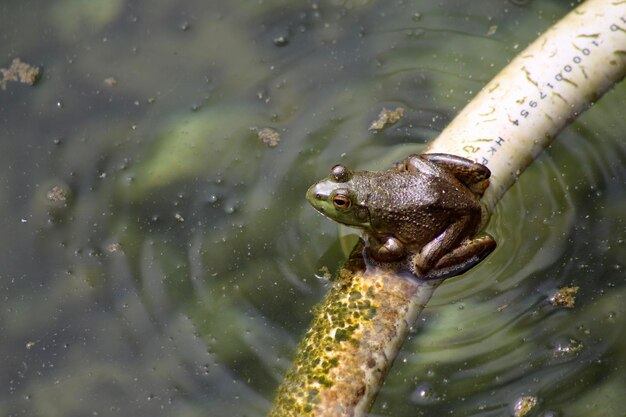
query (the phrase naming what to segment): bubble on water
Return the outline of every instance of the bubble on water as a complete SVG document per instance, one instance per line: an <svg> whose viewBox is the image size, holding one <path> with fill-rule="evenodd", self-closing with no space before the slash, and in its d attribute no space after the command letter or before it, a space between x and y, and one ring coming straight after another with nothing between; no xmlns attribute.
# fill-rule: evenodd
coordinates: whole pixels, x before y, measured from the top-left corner
<svg viewBox="0 0 626 417"><path fill-rule="evenodd" d="M426 33L425 30L421 29L411 29L413 30L409 30L406 32L406 36L410 38L418 38L422 36Z"/></svg>
<svg viewBox="0 0 626 417"><path fill-rule="evenodd" d="M273 38L273 44L278 47L283 47L288 45L289 43L289 39L287 36L283 35L280 35Z"/></svg>
<svg viewBox="0 0 626 417"><path fill-rule="evenodd" d="M434 389L431 385L427 383L423 383L416 388L411 395L411 400L416 403L421 404L431 404L438 401L439 399Z"/></svg>

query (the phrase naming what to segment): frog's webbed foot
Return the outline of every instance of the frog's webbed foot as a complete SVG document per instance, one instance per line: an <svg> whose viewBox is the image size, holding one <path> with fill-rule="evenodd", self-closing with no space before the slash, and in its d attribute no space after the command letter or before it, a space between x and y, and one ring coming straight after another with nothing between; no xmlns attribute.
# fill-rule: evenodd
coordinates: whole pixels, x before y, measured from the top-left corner
<svg viewBox="0 0 626 417"><path fill-rule="evenodd" d="M479 263L491 253L496 248L496 241L489 235L484 235L471 240L466 241L449 253L440 258L433 268L425 271L420 269L418 255L414 258L414 274L421 279L443 279L459 275L467 271Z"/></svg>
<svg viewBox="0 0 626 417"><path fill-rule="evenodd" d="M490 170L485 166L465 158L454 155L441 153L421 154L419 157L429 162L433 163L449 172L465 185L473 192L479 196L483 196L482 195L489 184L489 178L491 174Z"/></svg>

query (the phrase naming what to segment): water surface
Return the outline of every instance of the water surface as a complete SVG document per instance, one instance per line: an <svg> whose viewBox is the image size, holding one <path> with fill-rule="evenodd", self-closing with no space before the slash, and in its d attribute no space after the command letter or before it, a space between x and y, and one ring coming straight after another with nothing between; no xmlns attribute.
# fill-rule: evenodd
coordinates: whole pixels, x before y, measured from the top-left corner
<svg viewBox="0 0 626 417"><path fill-rule="evenodd" d="M129 415L142 416L263 416L311 317L311 309L328 289L319 267L335 270L344 258L336 225L316 214L304 199L305 190L338 161L360 169L383 168L405 153L418 150L436 135L494 74L540 33L570 9L568 2L354 1L186 1L62 0L7 2L0 6L0 67L6 68L14 57L43 68L43 77L35 87L10 82L0 96L1 187L0 340L0 411L9 416ZM489 260L464 277L451 279L437 290L395 364L374 407L375 416L500 416L510 414L516 401L525 394L539 397L538 416L618 416L626 408L624 282L626 189L625 86L621 85L566 130L502 200L488 228L500 245ZM405 118L375 135L367 129L382 108L404 107ZM574 309L553 307L547 299L556 289L568 286L580 286ZM257 137L263 127L279 133L281 142L271 148Z"/></svg>

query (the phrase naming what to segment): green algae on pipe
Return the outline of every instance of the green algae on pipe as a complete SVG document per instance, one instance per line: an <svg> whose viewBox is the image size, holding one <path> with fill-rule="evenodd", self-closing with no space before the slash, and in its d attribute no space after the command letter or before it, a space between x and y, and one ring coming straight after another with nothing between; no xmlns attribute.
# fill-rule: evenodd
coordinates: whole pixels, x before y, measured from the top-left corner
<svg viewBox="0 0 626 417"><path fill-rule="evenodd" d="M427 151L456 154L487 165L492 172L491 183L483 198L485 221L501 197L522 172L562 129L612 86L626 75L626 0L588 0L575 9L538 39L497 75L455 119L429 147ZM411 326L431 296L439 281L420 282L397 272L366 267L357 246L341 271L337 280L323 301L316 307L312 324L298 348L294 363L278 390L270 417L306 416L362 416L366 415Z"/></svg>
<svg viewBox="0 0 626 417"><path fill-rule="evenodd" d="M278 390L270 417L307 416L325 417L342 416L357 416L366 414L378 391L412 324L441 281L419 282L409 275L365 265L361 252L363 245L357 245L324 300L315 309L312 325L298 347L294 363Z"/></svg>

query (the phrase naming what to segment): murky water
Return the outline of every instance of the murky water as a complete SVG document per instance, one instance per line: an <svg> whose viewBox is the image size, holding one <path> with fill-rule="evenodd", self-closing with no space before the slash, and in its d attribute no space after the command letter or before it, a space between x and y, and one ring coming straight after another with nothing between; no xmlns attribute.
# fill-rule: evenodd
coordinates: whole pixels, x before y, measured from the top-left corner
<svg viewBox="0 0 626 417"><path fill-rule="evenodd" d="M338 161L357 168L381 168L433 138L498 69L570 7L566 2L483 2L331 1L311 2L62 0L6 2L0 6L0 67L6 68L14 57L43 68L43 79L33 87L10 82L0 94L0 145L2 150L0 308L0 412L9 416L135 415L140 416L264 416L296 345L326 289L319 267L335 268L343 259L336 225L316 214L303 199L307 187ZM500 416L510 414L516 401L525 394L539 397L538 416L621 416L626 408L625 222L626 202L626 86L621 85L575 122L505 196L488 228L500 245L490 260L463 278L452 279L439 288L416 326L417 334L407 342L374 406L375 416ZM366 130L381 108L405 107L404 119L376 135ZM555 307L547 300L558 288L580 286L574 309ZM261 142L257 133L271 127L281 136L275 148Z"/></svg>

